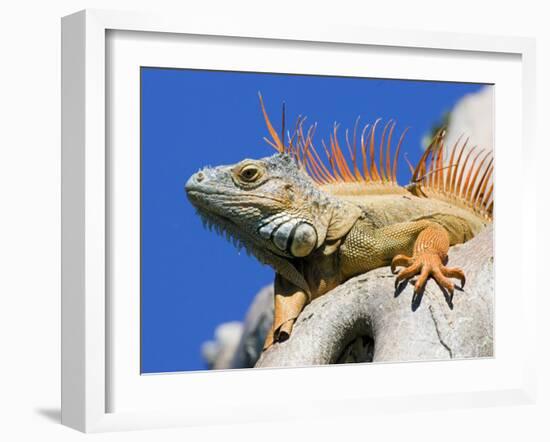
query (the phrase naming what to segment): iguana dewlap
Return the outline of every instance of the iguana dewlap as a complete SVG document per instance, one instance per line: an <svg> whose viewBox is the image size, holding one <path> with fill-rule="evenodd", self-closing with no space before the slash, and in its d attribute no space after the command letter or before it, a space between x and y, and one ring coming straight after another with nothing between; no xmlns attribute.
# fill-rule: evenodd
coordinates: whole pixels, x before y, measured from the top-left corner
<svg viewBox="0 0 550 442"><path fill-rule="evenodd" d="M446 267L449 247L469 240L492 221L493 166L488 154L467 147L467 142L455 144L444 168L443 135L439 134L425 153L413 173L412 184L404 188L396 183L396 166L403 135L391 160L391 140L395 123L386 124L379 142L375 144L376 123L363 131L360 142L362 165L357 154L355 130L352 143L348 143L351 160L346 160L339 145L335 126L327 151L329 166L323 163L312 144L313 129L304 135L300 121L290 143L285 147L263 111L272 138L269 142L280 151L276 155L258 160L246 159L236 164L203 169L189 178L186 187L188 197L205 221L248 250L262 262L273 267L276 272L274 321L272 329L265 342L264 349L289 337L294 323L306 304L354 276L382 266L403 267L396 277L396 284L416 276L415 292L421 292L430 276L452 297L454 285L450 278L456 278L464 285L466 275L458 268ZM375 150L379 150L377 165Z"/></svg>

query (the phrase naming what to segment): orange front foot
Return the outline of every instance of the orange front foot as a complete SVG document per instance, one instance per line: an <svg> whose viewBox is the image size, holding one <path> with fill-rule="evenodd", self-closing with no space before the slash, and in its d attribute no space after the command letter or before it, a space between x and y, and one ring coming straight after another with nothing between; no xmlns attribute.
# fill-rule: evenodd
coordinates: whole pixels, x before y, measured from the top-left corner
<svg viewBox="0 0 550 442"><path fill-rule="evenodd" d="M432 277L440 287L446 289L452 298L454 292L455 286L449 278L455 278L460 280L461 284L460 288L463 289L465 282L465 276L463 271L458 268L449 268L444 265L440 254L432 251L425 251L413 254L412 258L404 255L398 255L393 258L391 265L391 270L395 275L397 266L405 267L397 274L396 281L396 287L403 281L418 275L415 285L415 294L423 292L425 288L428 278Z"/></svg>

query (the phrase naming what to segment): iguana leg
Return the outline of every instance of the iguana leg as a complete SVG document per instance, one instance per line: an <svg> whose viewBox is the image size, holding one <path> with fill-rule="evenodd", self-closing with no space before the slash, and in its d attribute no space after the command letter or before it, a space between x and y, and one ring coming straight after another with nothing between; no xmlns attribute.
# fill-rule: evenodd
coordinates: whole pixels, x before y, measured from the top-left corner
<svg viewBox="0 0 550 442"><path fill-rule="evenodd" d="M412 257L402 255L398 255L393 258L391 265L391 270L395 273L397 266L406 266L398 274L396 278L396 284L403 280L408 279L418 274L418 278L415 284L415 292L422 292L429 277L435 279L438 284L443 287L452 295L454 291L454 285L449 278L455 278L460 280L462 288L465 283L465 276L462 270L458 268L447 268L445 265L447 261L447 255L450 245L449 234L442 226L434 224L427 227L420 232L414 244L413 253Z"/></svg>
<svg viewBox="0 0 550 442"><path fill-rule="evenodd" d="M274 288L275 292L274 305L274 319L272 329L268 334L264 343L264 350L271 346L275 342L287 340L292 331L293 325L307 303L308 298L304 291L277 274L275 279Z"/></svg>

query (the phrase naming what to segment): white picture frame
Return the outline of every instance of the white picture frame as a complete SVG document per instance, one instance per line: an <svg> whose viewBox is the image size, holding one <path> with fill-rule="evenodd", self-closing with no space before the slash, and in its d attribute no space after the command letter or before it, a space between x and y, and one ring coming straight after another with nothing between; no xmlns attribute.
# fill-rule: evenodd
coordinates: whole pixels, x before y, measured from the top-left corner
<svg viewBox="0 0 550 442"><path fill-rule="evenodd" d="M106 38L109 32L136 32L186 36L213 36L290 44L334 44L357 47L399 48L403 50L424 49L441 53L471 53L481 60L484 54L505 54L519 58L521 73L521 122L518 154L521 160L521 174L527 176L534 166L535 48L533 39L408 31L394 31L321 25L293 26L291 22L281 24L247 23L245 19L231 23L200 20L195 17L169 17L150 14L87 10L63 18L62 29L62 423L85 432L279 419L297 416L325 416L339 414L364 414L376 409L392 411L423 408L427 409L529 403L534 400L534 341L536 309L534 280L524 277L518 280L520 294L507 294L521 298L517 305L522 314L516 317L514 328L520 329L525 346L512 370L513 374L485 388L480 384L468 389L467 378L461 390L450 391L439 385L421 395L418 391L370 395L360 389L354 394L339 393L342 389L328 387L324 397L307 394L313 368L282 370L243 371L239 374L222 372L194 374L193 383L203 389L219 389L225 385L243 385L243 377L250 379L249 390L264 385L268 376L300 385L306 393L304 399L282 408L275 402L263 404L251 402L247 397L221 396L207 407L193 405L186 407L185 402L191 403L201 394L188 383L185 398L166 398L167 407L157 402L151 409L113 410L109 397L114 387L111 374L113 357L108 331L114 320L107 294L108 276L109 209L114 200L109 194L107 113L107 68L109 51ZM516 211L520 229L516 234L517 252L521 257L521 275L526 275L528 256L534 256L535 192L518 187L517 194L521 200L521 211ZM151 388L165 395L177 378L173 376L161 376L144 387L144 397L150 402ZM475 376L477 370L489 373L493 366L505 371L507 365L489 361L481 368L456 361L453 370ZM398 376L423 370L429 365L409 364L389 364L380 367ZM365 365L346 367L350 385L364 374ZM323 373L335 373L344 367L331 367ZM127 395L135 383L121 393ZM499 360L498 347L495 360Z"/></svg>

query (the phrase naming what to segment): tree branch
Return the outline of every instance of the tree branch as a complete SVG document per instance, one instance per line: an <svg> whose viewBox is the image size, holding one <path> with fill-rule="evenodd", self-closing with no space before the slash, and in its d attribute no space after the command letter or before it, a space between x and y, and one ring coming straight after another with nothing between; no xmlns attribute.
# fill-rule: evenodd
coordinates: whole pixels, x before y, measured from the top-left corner
<svg viewBox="0 0 550 442"><path fill-rule="evenodd" d="M489 357L493 355L493 230L491 226L465 244L453 247L449 254L449 265L461 267L468 277L464 292L456 290L452 303L431 279L422 297L413 298L413 286L407 283L396 292L394 285L395 278L388 267L375 270L354 278L314 301L306 307L296 322L290 339L285 342L276 344L262 354L255 367L307 366L343 362L432 360L456 358Z"/></svg>

